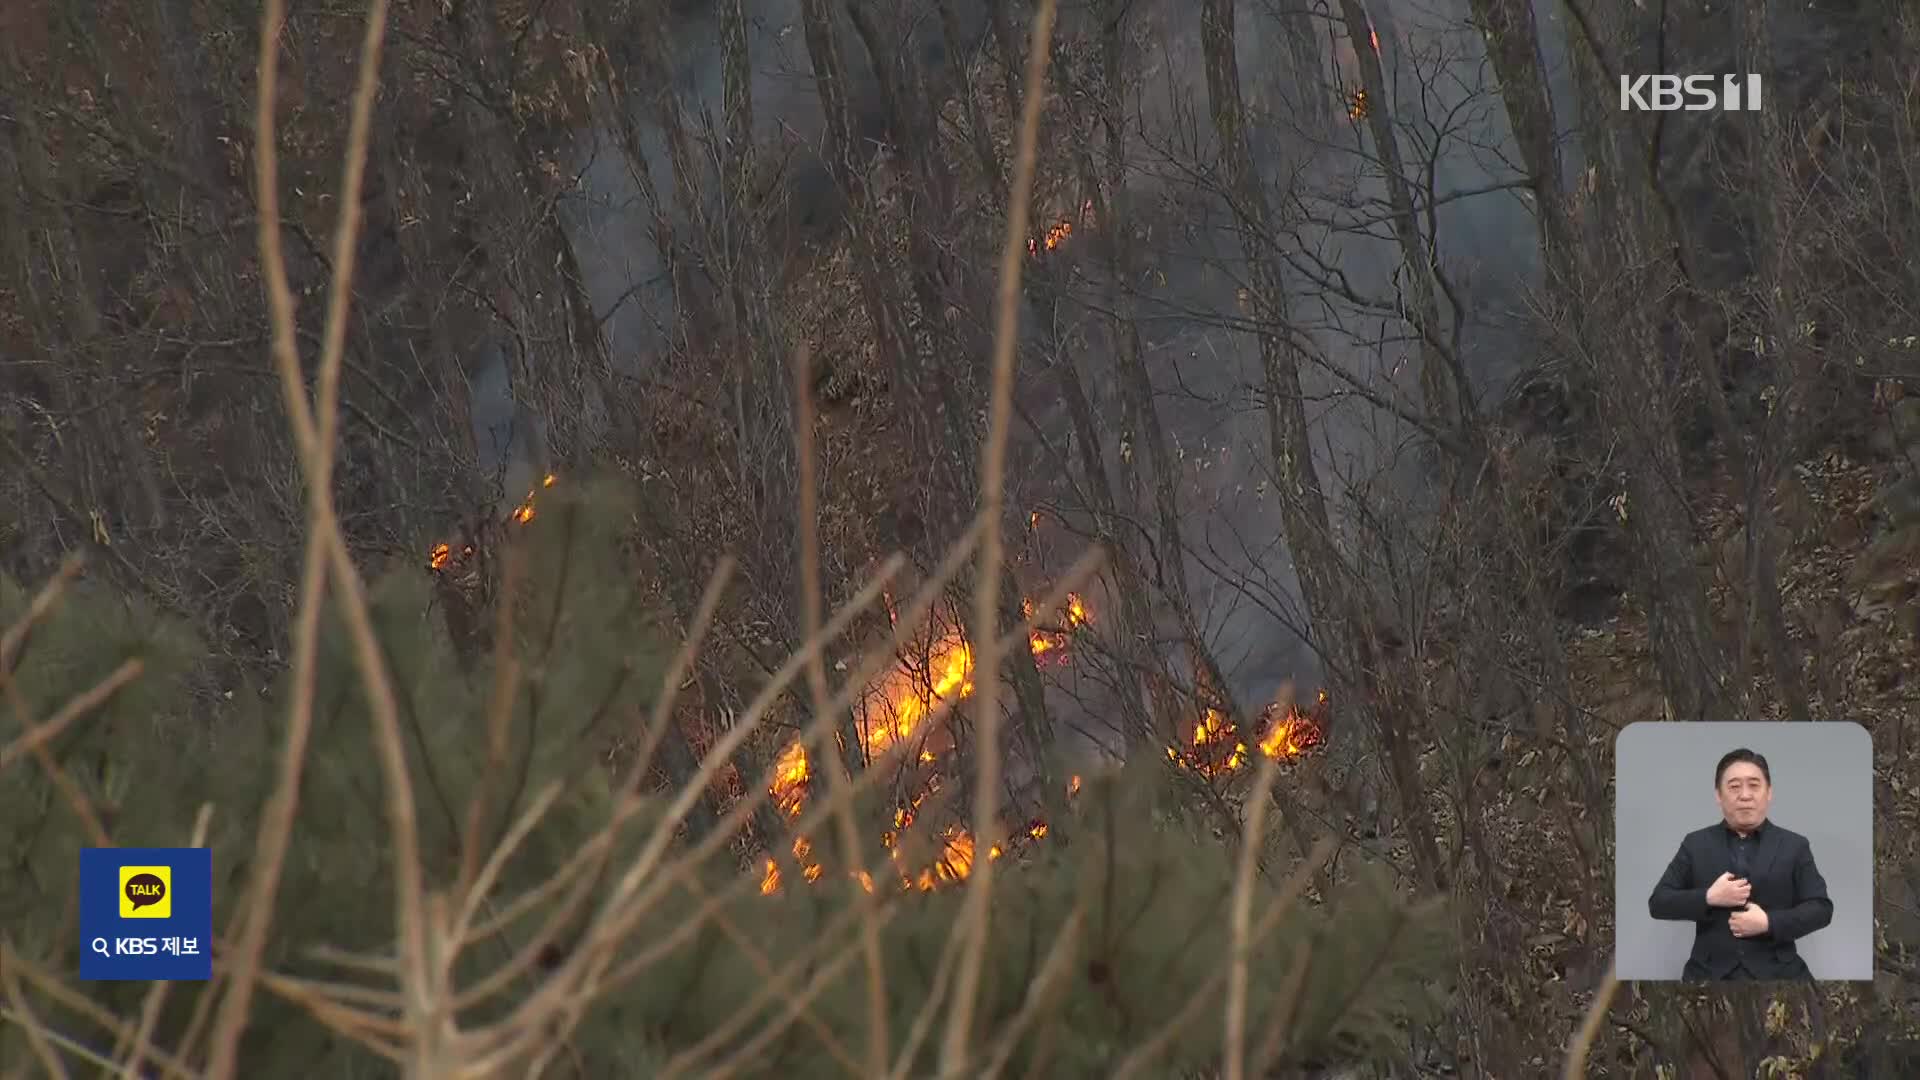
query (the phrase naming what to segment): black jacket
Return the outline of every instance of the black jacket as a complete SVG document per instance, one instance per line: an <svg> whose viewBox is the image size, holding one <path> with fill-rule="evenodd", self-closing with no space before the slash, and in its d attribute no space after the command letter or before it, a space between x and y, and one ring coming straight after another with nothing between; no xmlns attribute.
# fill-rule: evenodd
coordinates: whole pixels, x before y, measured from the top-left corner
<svg viewBox="0 0 1920 1080"><path fill-rule="evenodd" d="M1695 922L1695 940L1682 977L1689 980L1727 979L1739 964L1756 980L1808 979L1812 977L1794 942L1830 924L1833 906L1806 837L1768 822L1758 832L1747 877L1752 887L1748 901L1768 913L1769 932L1755 938L1736 938L1730 930L1731 909L1709 907L1706 890L1721 874L1731 870L1730 832L1723 822L1689 833L1649 898L1649 911L1655 919Z"/></svg>

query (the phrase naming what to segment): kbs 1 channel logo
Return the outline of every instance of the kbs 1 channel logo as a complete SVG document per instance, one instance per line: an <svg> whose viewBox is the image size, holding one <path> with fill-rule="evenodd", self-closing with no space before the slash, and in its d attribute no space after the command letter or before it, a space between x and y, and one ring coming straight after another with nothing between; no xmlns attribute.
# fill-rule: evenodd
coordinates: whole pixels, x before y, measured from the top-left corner
<svg viewBox="0 0 1920 1080"><path fill-rule="evenodd" d="M83 980L208 980L212 975L212 872L209 848L84 848L80 856L79 977Z"/></svg>
<svg viewBox="0 0 1920 1080"><path fill-rule="evenodd" d="M1662 75L1619 76L1619 107L1621 111L1669 112L1674 111L1702 112L1707 111L1760 112L1763 103L1762 80L1760 74L1693 75Z"/></svg>

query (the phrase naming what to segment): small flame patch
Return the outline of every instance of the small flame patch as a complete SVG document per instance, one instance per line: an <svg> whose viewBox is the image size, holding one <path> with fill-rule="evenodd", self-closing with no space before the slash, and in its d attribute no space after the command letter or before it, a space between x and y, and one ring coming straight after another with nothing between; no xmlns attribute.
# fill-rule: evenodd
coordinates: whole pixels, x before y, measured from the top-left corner
<svg viewBox="0 0 1920 1080"><path fill-rule="evenodd" d="M559 479L556 474L548 473L543 478L538 487L530 490L507 518L514 523L523 525L532 521L535 516L535 499L540 490L554 487ZM436 574L446 569L454 560L452 548L447 542L441 542L429 549L428 569ZM469 558L475 553L472 545L464 545L460 558Z"/></svg>

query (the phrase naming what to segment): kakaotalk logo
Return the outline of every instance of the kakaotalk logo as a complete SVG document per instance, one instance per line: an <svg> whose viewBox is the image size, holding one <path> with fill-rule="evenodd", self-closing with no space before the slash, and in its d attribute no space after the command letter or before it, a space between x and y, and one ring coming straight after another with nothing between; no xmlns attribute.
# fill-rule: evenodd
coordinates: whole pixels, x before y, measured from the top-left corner
<svg viewBox="0 0 1920 1080"><path fill-rule="evenodd" d="M1760 111L1762 107L1762 80L1759 74L1728 74L1719 76L1707 75L1684 76L1664 75L1620 76L1620 110L1625 111Z"/></svg>

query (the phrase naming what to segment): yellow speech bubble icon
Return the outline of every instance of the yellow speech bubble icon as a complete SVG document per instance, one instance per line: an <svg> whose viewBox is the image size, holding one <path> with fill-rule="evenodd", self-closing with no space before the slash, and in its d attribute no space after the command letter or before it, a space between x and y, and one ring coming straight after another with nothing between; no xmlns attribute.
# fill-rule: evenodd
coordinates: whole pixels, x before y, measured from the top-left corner
<svg viewBox="0 0 1920 1080"><path fill-rule="evenodd" d="M119 914L121 918L170 919L172 905L171 866L121 866L119 873Z"/></svg>

